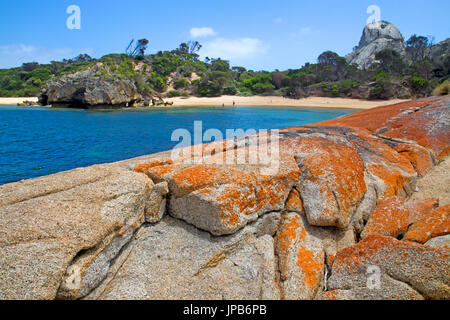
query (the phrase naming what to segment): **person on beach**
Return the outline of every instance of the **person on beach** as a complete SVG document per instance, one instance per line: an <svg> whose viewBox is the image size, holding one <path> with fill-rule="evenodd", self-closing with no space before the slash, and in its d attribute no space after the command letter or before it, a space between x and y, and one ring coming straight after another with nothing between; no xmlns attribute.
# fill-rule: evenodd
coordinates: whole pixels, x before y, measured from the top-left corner
<svg viewBox="0 0 450 320"><path fill-rule="evenodd" d="M233 107L235 107L236 103L235 105L235 101L233 101Z"/></svg>

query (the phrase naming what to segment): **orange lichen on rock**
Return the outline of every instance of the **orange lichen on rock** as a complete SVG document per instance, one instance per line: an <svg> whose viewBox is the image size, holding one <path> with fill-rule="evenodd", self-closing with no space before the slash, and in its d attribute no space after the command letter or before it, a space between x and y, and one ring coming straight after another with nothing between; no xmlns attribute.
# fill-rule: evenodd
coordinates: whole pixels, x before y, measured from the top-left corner
<svg viewBox="0 0 450 320"><path fill-rule="evenodd" d="M296 264L300 267L304 274L304 280L307 285L311 288L317 286L324 267L324 262L317 259L313 253L309 250L307 250L304 246L300 246L298 250L297 256L297 260Z"/></svg>
<svg viewBox="0 0 450 320"><path fill-rule="evenodd" d="M137 165L134 169L135 172L143 173L147 174L150 168L161 166L164 166L169 164L173 164L173 161L169 159L155 159L155 160L145 163Z"/></svg>
<svg viewBox="0 0 450 320"><path fill-rule="evenodd" d="M297 237L301 238L305 238L305 230L301 226L301 221L299 216L295 215L290 217L280 225L280 230L277 236L277 245L279 249L279 252L283 254L287 254L289 250L292 250L292 244L296 241ZM298 235L298 230L304 231Z"/></svg>
<svg viewBox="0 0 450 320"><path fill-rule="evenodd" d="M433 166L433 161L429 152L425 148L417 146L410 144L399 144L394 147L394 149L409 160L418 174L423 177L427 170Z"/></svg>
<svg viewBox="0 0 450 320"><path fill-rule="evenodd" d="M426 98L421 100L412 101L370 109L338 118L325 121L316 124L316 125L327 126L353 127L360 128L365 128L374 133L380 129L386 126L389 120L408 110L418 110L432 103L437 98Z"/></svg>
<svg viewBox="0 0 450 320"><path fill-rule="evenodd" d="M290 212L283 215L275 240L276 246L276 252L279 258L279 268L283 288L289 288L289 292L286 292L286 299L312 299L320 288L324 274L325 260L324 248L320 238L316 238L317 234L307 225L306 218L294 212Z"/></svg>
<svg viewBox="0 0 450 320"><path fill-rule="evenodd" d="M398 195L401 190L403 190L404 185L409 181L409 177L404 175L401 171L391 167L387 167L386 165L382 164L368 164L367 167L368 171L383 181L385 185L385 190L382 196L385 197L389 197L393 196Z"/></svg>
<svg viewBox="0 0 450 320"><path fill-rule="evenodd" d="M439 199L437 198L431 198L425 200L407 204L406 206L408 207L409 211L409 224L415 223L416 222L430 215L434 209L437 209L439 205Z"/></svg>
<svg viewBox="0 0 450 320"><path fill-rule="evenodd" d="M309 128L303 134L300 130L297 137L283 141L281 148L285 151L295 155L300 168L299 189L303 199L303 205L310 224L318 226L336 226L340 228L346 228L350 222L352 216L359 202L367 190L364 178L364 163L356 150L348 146L339 136L323 137L308 132Z"/></svg>
<svg viewBox="0 0 450 320"><path fill-rule="evenodd" d="M430 103L426 106L417 110L408 110L400 114L396 117L391 118L388 122L387 130L384 130L379 136L404 141L412 141L433 152L436 158L440 160L447 156L450 151L450 136L449 132L450 120L449 112L450 108L450 99L448 95L443 97L430 99Z"/></svg>
<svg viewBox="0 0 450 320"><path fill-rule="evenodd" d="M286 209L288 212L292 212L303 213L304 208L303 207L303 203L300 197L300 193L295 189L293 189L290 193L286 202Z"/></svg>
<svg viewBox="0 0 450 320"><path fill-rule="evenodd" d="M404 234L407 230L409 223L409 211L404 204L403 198L396 196L380 200L378 204L370 214L369 220L361 236L363 239L370 235L375 234L396 237Z"/></svg>
<svg viewBox="0 0 450 320"><path fill-rule="evenodd" d="M422 244L433 238L440 236L446 235L450 233L450 204L434 210L427 216L411 225L403 240L417 242Z"/></svg>

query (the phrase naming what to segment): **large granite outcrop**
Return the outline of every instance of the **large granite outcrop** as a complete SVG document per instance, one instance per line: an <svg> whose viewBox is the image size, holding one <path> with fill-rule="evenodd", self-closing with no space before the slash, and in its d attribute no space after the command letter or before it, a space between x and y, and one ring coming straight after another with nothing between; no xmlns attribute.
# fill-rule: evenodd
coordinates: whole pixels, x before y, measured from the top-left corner
<svg viewBox="0 0 450 320"><path fill-rule="evenodd" d="M353 299L450 299L450 287L448 237L449 231L448 206L439 207L438 198L409 203L403 201L415 192L416 180L447 158L450 145L450 100L449 96L419 100L365 111L317 124L287 128L275 135L271 132L177 150L177 158L170 151L115 163L74 170L46 177L0 186L0 299ZM368 267L378 271L380 287L368 288Z"/></svg>
<svg viewBox="0 0 450 320"><path fill-rule="evenodd" d="M406 53L404 39L398 28L392 24L384 21L378 21L367 25L364 29L359 44L352 53L348 54L346 58L349 64L357 64L360 68L365 69L369 68L376 60L375 55L379 52L385 49L389 49L399 52L403 57Z"/></svg>
<svg viewBox="0 0 450 320"><path fill-rule="evenodd" d="M86 70L71 74L49 80L38 98L41 105L47 105L80 108L101 108L124 107L131 106L144 99L133 82L127 79L122 79L119 77L114 77L110 79L97 73L93 70Z"/></svg>

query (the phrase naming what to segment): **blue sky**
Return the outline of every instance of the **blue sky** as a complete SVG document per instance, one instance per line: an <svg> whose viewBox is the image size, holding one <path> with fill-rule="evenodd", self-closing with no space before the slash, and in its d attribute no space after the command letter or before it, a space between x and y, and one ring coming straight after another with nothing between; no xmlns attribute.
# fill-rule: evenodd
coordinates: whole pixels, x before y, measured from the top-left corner
<svg viewBox="0 0 450 320"><path fill-rule="evenodd" d="M381 11L381 18L397 25L406 39L413 34L432 35L440 42L450 36L450 25L448 17L450 10L450 0L369 0L312 0L183 0L27 0L0 0L0 68L19 66L24 62L37 61L41 63L73 57L83 52L97 58L109 53L122 53L132 38L139 39L144 37L150 40L150 52L173 49L182 42L197 40L204 45L200 55L214 57L220 56L231 61L232 65L241 65L250 69L263 70L298 68L306 62L314 62L319 54L326 50L332 50L342 55L349 53L358 42L368 18L367 9L370 5L377 5ZM70 5L78 5L81 11L81 30L69 30L65 24L70 15L65 12Z"/></svg>

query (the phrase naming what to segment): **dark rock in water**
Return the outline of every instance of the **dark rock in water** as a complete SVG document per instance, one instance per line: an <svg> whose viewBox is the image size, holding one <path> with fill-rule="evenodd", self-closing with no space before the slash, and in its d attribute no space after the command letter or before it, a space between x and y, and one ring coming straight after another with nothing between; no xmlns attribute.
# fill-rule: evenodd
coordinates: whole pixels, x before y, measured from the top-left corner
<svg viewBox="0 0 450 320"><path fill-rule="evenodd" d="M90 70L86 70L73 74L67 75L57 79L50 80L46 85L39 98L40 104L64 107L83 108L105 108L130 107L144 99L133 82L125 79L108 79Z"/></svg>
<svg viewBox="0 0 450 320"><path fill-rule="evenodd" d="M26 100L21 103L17 103L17 106L23 107L27 107L36 106L37 104L37 103L33 101Z"/></svg>

